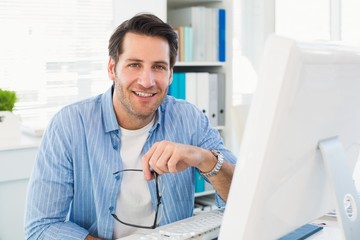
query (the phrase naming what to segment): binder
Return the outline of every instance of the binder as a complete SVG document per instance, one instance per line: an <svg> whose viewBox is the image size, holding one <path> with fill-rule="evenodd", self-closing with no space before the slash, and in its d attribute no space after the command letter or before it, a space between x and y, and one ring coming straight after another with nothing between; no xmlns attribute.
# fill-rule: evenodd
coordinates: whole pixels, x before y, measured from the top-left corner
<svg viewBox="0 0 360 240"><path fill-rule="evenodd" d="M200 192L204 192L205 190L205 180L203 176L202 176L198 170L196 170L195 187L195 191L196 193Z"/></svg>
<svg viewBox="0 0 360 240"><path fill-rule="evenodd" d="M178 77L177 73L173 73L173 76L172 81L168 89L168 95L176 97L173 95L175 94L176 96L176 92L177 86L176 88L177 80L177 75Z"/></svg>
<svg viewBox="0 0 360 240"><path fill-rule="evenodd" d="M226 60L226 13L225 9L219 9L218 15L219 21L219 27L218 40L219 44L218 51L218 61L223 62L227 61Z"/></svg>
<svg viewBox="0 0 360 240"><path fill-rule="evenodd" d="M186 89L185 82L185 73L181 72L178 72L173 74L173 80L169 88L169 95L170 95L178 99L185 99L185 87Z"/></svg>
<svg viewBox="0 0 360 240"><path fill-rule="evenodd" d="M200 110L208 117L209 117L209 73L207 72L201 72L197 73L197 105Z"/></svg>
<svg viewBox="0 0 360 240"><path fill-rule="evenodd" d="M185 75L185 99L189 102L197 106L197 73L195 72L187 72Z"/></svg>
<svg viewBox="0 0 360 240"><path fill-rule="evenodd" d="M209 118L210 124L214 127L216 127L218 124L218 79L218 74L214 73L210 73L212 74L209 74L209 90L208 94L209 102Z"/></svg>
<svg viewBox="0 0 360 240"><path fill-rule="evenodd" d="M176 72L173 77L173 81L169 88L169 95L171 95L178 99L184 99L198 107L208 118L210 123L213 127L225 125L225 73L192 72Z"/></svg>
<svg viewBox="0 0 360 240"><path fill-rule="evenodd" d="M185 78L185 72L179 72L178 75L178 91L177 96L178 94L177 98L180 99L184 99L185 101L185 94L186 96L185 90L186 92L186 88L185 83L186 85Z"/></svg>
<svg viewBox="0 0 360 240"><path fill-rule="evenodd" d="M226 103L225 94L226 89L225 82L225 74L223 73L218 73L217 76L217 84L218 96L217 102L218 106L217 121L218 119L217 126L225 126L225 107Z"/></svg>
<svg viewBox="0 0 360 240"><path fill-rule="evenodd" d="M219 39L218 35L219 31L219 19L218 12L219 14L219 9L215 8L209 8L208 11L208 23L209 23L207 27L208 31L207 30L208 34L207 41L208 41L207 48L207 54L208 52L207 60L210 61L218 61L218 51L219 44L218 39Z"/></svg>

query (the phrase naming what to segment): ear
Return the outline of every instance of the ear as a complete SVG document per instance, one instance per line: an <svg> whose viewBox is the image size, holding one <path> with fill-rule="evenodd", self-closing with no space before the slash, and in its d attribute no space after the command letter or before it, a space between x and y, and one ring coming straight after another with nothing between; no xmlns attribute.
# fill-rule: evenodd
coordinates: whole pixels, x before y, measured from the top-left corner
<svg viewBox="0 0 360 240"><path fill-rule="evenodd" d="M108 65L108 74L110 79L114 81L115 79L115 69L116 65L114 60L110 55Z"/></svg>

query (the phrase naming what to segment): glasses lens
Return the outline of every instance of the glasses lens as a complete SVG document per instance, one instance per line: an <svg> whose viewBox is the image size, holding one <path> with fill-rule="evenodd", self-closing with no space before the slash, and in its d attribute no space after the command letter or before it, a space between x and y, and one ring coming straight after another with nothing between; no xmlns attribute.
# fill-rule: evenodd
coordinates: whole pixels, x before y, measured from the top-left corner
<svg viewBox="0 0 360 240"><path fill-rule="evenodd" d="M157 177L158 191L160 192L158 192L160 197L163 195L164 191L163 176L158 175Z"/></svg>
<svg viewBox="0 0 360 240"><path fill-rule="evenodd" d="M158 210L158 212L156 222L156 226L159 226L161 221L163 218L164 212L164 208L162 203L160 203Z"/></svg>
<svg viewBox="0 0 360 240"><path fill-rule="evenodd" d="M119 173L122 174L121 192L118 199L117 206L116 216L114 216L121 224L126 225L131 227L148 228L153 228L156 216L157 209L154 209L152 204L150 190L149 192L148 182L144 178L143 172L140 170L125 170ZM156 222L158 222L160 216L158 211ZM152 180L155 185L155 178Z"/></svg>

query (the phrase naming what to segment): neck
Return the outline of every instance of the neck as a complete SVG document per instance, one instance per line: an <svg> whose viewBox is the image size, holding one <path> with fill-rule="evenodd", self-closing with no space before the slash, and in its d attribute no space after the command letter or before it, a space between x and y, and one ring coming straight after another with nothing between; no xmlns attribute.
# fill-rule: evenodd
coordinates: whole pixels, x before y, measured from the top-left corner
<svg viewBox="0 0 360 240"><path fill-rule="evenodd" d="M117 104L114 104L115 110L115 114L117 119L118 124L123 128L130 130L135 130L143 128L153 120L156 114L156 111L152 114L148 116L139 116L129 112L119 106L115 106Z"/></svg>
<svg viewBox="0 0 360 240"><path fill-rule="evenodd" d="M128 130L135 130L140 129L144 127L152 121L155 116L155 113L150 116L145 118L134 117L130 116L126 116L126 114L121 115L117 114L117 120L119 124L119 126Z"/></svg>

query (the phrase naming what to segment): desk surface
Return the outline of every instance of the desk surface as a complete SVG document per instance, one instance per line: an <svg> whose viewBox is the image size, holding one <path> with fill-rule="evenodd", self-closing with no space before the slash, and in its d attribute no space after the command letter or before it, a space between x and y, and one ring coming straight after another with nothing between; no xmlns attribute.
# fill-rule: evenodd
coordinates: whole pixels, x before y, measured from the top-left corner
<svg viewBox="0 0 360 240"><path fill-rule="evenodd" d="M16 150L20 149L31 148L37 148L40 144L42 138L40 137L30 136L26 134L22 133L19 139L8 141L1 141L0 144L0 151Z"/></svg>
<svg viewBox="0 0 360 240"><path fill-rule="evenodd" d="M29 178L36 156L37 150L41 140L41 138L30 137L25 135L22 135L20 140L14 143L8 143L0 142L0 162L1 166L0 169L0 184L5 182L21 180Z"/></svg>
<svg viewBox="0 0 360 240"><path fill-rule="evenodd" d="M306 239L309 240L330 240L328 239L337 240L341 240L341 234L339 226L337 220L335 216L325 216L323 217L318 219L312 222L312 223L320 225L322 225L324 228L320 231L308 238ZM117 240L132 240L141 239L141 237L145 235L147 232L145 229L143 233L139 233L128 236L128 237L120 238Z"/></svg>

